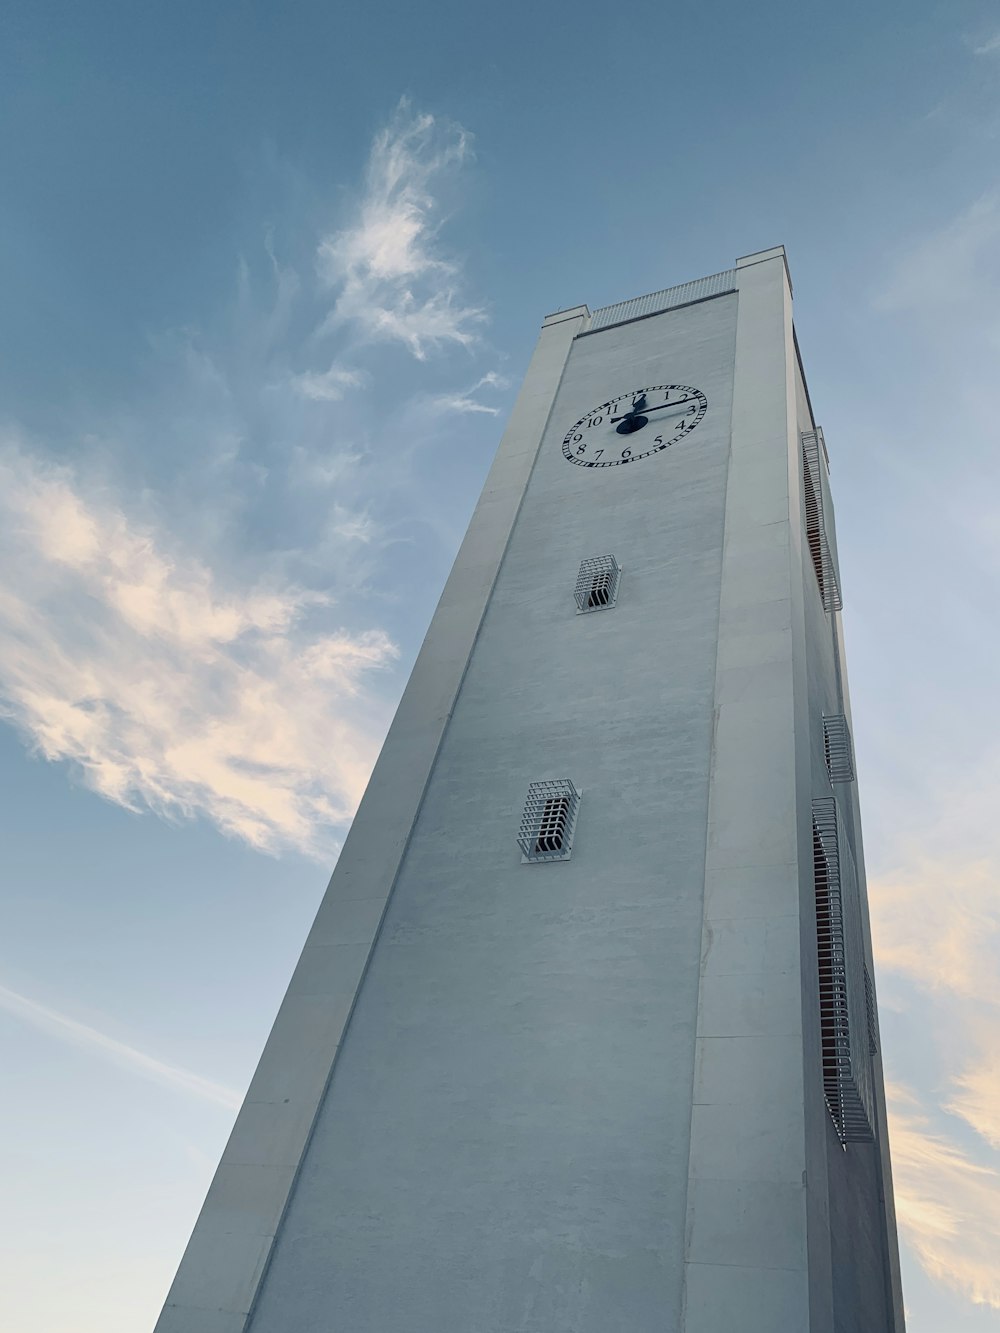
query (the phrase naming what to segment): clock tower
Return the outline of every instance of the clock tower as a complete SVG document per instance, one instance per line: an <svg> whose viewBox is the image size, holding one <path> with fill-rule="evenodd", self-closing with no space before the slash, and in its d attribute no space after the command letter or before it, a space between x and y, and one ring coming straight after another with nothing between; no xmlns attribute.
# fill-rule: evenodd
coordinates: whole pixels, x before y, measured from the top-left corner
<svg viewBox="0 0 1000 1333"><path fill-rule="evenodd" d="M156 1333L897 1333L904 1331L827 451L799 362L784 249L743 257L730 270L598 310L580 306L548 316L486 484L161 1316Z"/></svg>

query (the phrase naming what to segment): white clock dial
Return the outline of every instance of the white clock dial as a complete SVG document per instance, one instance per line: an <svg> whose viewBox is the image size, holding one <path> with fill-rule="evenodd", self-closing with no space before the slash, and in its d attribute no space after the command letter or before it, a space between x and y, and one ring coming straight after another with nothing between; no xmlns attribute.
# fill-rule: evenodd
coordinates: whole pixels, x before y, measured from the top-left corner
<svg viewBox="0 0 1000 1333"><path fill-rule="evenodd" d="M708 405L706 395L692 386L669 384L637 389L604 402L583 416L569 431L562 442L562 451L567 460L579 466L598 468L612 467L636 461L666 449L691 434L704 418Z"/></svg>

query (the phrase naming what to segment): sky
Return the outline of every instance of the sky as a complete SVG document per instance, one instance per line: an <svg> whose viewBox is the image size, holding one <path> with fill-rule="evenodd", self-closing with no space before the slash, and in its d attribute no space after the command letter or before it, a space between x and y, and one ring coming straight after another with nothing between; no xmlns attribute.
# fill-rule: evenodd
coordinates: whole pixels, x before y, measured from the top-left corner
<svg viewBox="0 0 1000 1333"><path fill-rule="evenodd" d="M914 1333L1000 1333L1000 741L991 723L999 639L993 614L1000 564L996 431L1000 342L1000 5L995 1L697 0L322 5L177 0L171 6L7 0L0 53L0 1032L6 1096L0 1099L0 1325L14 1333L131 1333L152 1327L473 507L545 313L586 301L592 308L728 268L738 255L785 243L795 284L797 328L814 406L831 454L909 1329Z"/></svg>

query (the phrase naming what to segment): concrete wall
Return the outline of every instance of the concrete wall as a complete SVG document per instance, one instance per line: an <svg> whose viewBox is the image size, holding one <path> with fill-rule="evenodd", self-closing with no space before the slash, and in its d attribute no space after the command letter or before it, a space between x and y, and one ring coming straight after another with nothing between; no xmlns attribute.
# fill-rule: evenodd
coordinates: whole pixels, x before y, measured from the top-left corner
<svg viewBox="0 0 1000 1333"><path fill-rule="evenodd" d="M689 1196L684 1329L689 1333L713 1333L737 1327L744 1333L823 1328L810 1310L806 1117L803 1081L799 881L800 847L796 800L801 766L797 745L804 705L804 670L798 658L800 601L789 455L795 425L791 386L791 301L782 252L741 263L730 464L727 491L715 700L715 730L707 841L706 884Z"/></svg>
<svg viewBox="0 0 1000 1333"><path fill-rule="evenodd" d="M157 1329L163 1333L491 1333L902 1333L896 1257L880 1088L878 1145L840 1148L822 1097L810 800L829 790L822 750L822 714L844 695L839 621L823 612L805 540L798 433L813 423L794 348L788 271L781 248L739 261L735 292L588 334L585 306L547 319L508 430ZM570 424L608 397L670 381L704 391L709 411L690 438L631 465L596 471L568 465L559 446ZM568 776L583 793L571 860L524 865L514 838L529 782ZM577 616L572 591L580 560L610 553L624 569L616 608ZM861 852L854 786L843 799Z"/></svg>
<svg viewBox="0 0 1000 1333"><path fill-rule="evenodd" d="M629 1333L677 1326L681 1312L690 1125L719 590L736 310L733 295L580 338L572 349L528 489L280 1235L251 1325L252 1333L324 1330L346 1318L353 1333L518 1329L524 1333ZM559 444L569 425L607 396L666 380L697 386L709 397L709 413L690 439L635 465L597 471L567 465ZM529 781L569 776L583 793L573 855L569 862L524 866L514 836ZM580 559L611 553L625 569L616 609L577 616L572 592Z"/></svg>
<svg viewBox="0 0 1000 1333"><path fill-rule="evenodd" d="M547 318L480 500L323 901L154 1333L242 1333L264 1272L377 934L490 596L575 334L582 328L589 312L582 307Z"/></svg>

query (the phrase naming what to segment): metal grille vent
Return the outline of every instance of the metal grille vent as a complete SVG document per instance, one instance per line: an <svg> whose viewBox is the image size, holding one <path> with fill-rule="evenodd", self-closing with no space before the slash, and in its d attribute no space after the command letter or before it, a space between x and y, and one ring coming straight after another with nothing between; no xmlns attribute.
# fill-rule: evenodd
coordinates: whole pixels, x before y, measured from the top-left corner
<svg viewBox="0 0 1000 1333"><path fill-rule="evenodd" d="M614 556L609 555L586 560L581 563L575 587L575 598L579 614L602 609L614 606L617 598L621 574L621 570Z"/></svg>
<svg viewBox="0 0 1000 1333"><path fill-rule="evenodd" d="M819 980L822 1065L825 1098L841 1143L873 1141L873 1105L868 1008L857 879L849 844L842 827L834 799L813 801L813 838Z"/></svg>
<svg viewBox="0 0 1000 1333"><path fill-rule="evenodd" d="M569 859L580 794L569 779L530 783L517 840L525 860L532 862Z"/></svg>
<svg viewBox="0 0 1000 1333"><path fill-rule="evenodd" d="M820 451L826 452L821 429L800 435L803 460L805 511L807 540L820 589L824 609L829 612L841 609L843 605L834 557L829 540L825 518L824 491L824 464L820 456Z"/></svg>
<svg viewBox="0 0 1000 1333"><path fill-rule="evenodd" d="M855 779L855 771L851 738L845 714L824 715L823 720L825 754L827 766L831 782L837 783L850 782Z"/></svg>
<svg viewBox="0 0 1000 1333"><path fill-rule="evenodd" d="M877 1014L874 993L874 989L870 973L866 965L864 972L865 995L869 1049L869 1053L873 1056L878 1053L879 1046L878 1041Z"/></svg>
<svg viewBox="0 0 1000 1333"><path fill-rule="evenodd" d="M737 286L737 270L729 270L594 310L591 316L587 332L592 332L596 330L716 296L735 291Z"/></svg>

